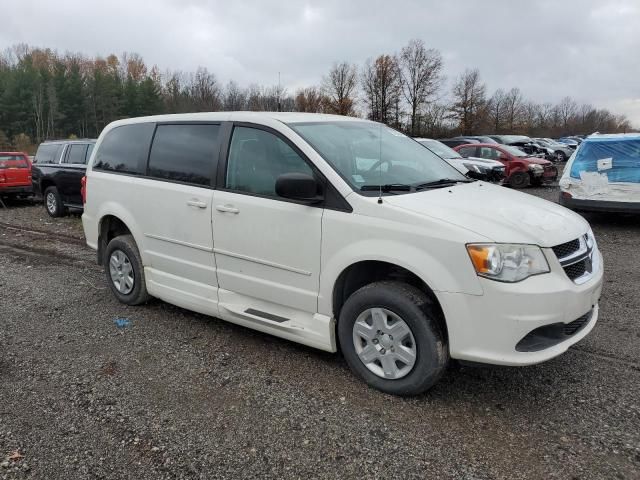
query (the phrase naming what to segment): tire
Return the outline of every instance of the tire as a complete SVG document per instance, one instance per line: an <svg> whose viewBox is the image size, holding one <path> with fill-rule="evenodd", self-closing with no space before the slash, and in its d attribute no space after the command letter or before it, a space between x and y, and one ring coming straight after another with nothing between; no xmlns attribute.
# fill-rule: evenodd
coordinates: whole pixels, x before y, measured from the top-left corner
<svg viewBox="0 0 640 480"><path fill-rule="evenodd" d="M55 186L50 186L45 190L43 199L45 208L47 212L50 216L55 218L63 216L65 213L65 208L61 197L58 190Z"/></svg>
<svg viewBox="0 0 640 480"><path fill-rule="evenodd" d="M138 305L147 302L150 298L146 288L146 283L143 264L136 244L131 234L117 236L111 240L107 246L104 259L105 273L109 287L116 298L122 303L129 305ZM124 259L120 264L122 268L118 270L118 259ZM119 278L119 282L115 279Z"/></svg>
<svg viewBox="0 0 640 480"><path fill-rule="evenodd" d="M438 318L427 295L413 286L395 281L381 281L364 286L351 295L344 304L339 316L338 331L340 346L346 361L354 373L372 387L389 394L400 395L416 395L424 392L433 386L441 378L447 367L449 360L449 353L446 338L438 322ZM363 320L370 311L388 312L383 334L369 341L359 336ZM394 344L389 345L389 336L399 324L396 320L388 321L394 316L400 319L409 329L410 335L409 343L405 343L397 334ZM414 361L411 366L396 359L400 353L401 345L410 345L402 350L410 350L413 343ZM391 361L396 367L397 377L389 376L384 372L380 358L386 362ZM367 363L359 357L366 352L372 352L376 349L377 360ZM376 329L376 324L372 313L371 320L371 336ZM361 349L361 353L357 353L357 348ZM375 368L378 374L371 370Z"/></svg>
<svg viewBox="0 0 640 480"><path fill-rule="evenodd" d="M525 188L530 185L531 181L530 176L527 172L519 171L512 174L509 178L509 185L516 189L520 189Z"/></svg>
<svg viewBox="0 0 640 480"><path fill-rule="evenodd" d="M567 157L565 153L561 151L556 151L555 154L556 159L554 159L558 162L565 162L567 159Z"/></svg>

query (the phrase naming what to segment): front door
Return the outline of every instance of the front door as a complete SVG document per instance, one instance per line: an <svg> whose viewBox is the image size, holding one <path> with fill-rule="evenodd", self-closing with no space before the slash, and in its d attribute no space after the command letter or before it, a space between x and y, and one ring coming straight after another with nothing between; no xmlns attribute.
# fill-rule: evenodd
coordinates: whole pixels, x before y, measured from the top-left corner
<svg viewBox="0 0 640 480"><path fill-rule="evenodd" d="M268 309L270 304L274 304L274 311L278 312L276 305L311 313L316 313L320 271L321 223L323 211L321 207L298 204L276 196L275 183L278 175L296 172L314 175L308 161L288 141L274 132L257 127L236 125L233 129L222 188L215 190L213 202L213 228L215 245L214 249L222 304L225 291L236 294L235 299L249 306L260 305L256 310ZM257 313L267 319L272 312L262 312Z"/></svg>

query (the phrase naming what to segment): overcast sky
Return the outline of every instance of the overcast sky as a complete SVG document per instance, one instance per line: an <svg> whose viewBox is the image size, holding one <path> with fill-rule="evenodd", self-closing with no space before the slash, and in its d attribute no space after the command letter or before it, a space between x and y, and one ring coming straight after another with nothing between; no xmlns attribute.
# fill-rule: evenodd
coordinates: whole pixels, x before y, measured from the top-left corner
<svg viewBox="0 0 640 480"><path fill-rule="evenodd" d="M0 49L19 43L93 55L120 54L125 51L140 53L148 64L156 64L162 69L194 70L204 65L224 82L232 78L245 86L251 83L276 84L279 70L284 84L291 92L302 85L317 84L334 61L345 60L361 64L368 58L398 51L412 38L420 38L430 47L439 49L444 56L448 91L454 78L467 67L478 67L489 89L519 87L528 99L556 102L567 94L578 100L628 115L635 126L640 127L640 0L457 0L421 1L332 0L322 1L282 0L278 1L136 0L0 0L2 19L0 31Z"/></svg>

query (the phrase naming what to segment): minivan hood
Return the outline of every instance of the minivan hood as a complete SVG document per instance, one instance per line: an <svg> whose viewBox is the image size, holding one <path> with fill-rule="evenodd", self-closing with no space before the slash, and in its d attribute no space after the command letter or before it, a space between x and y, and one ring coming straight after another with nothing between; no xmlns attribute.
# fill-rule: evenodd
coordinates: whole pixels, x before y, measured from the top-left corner
<svg viewBox="0 0 640 480"><path fill-rule="evenodd" d="M530 195L480 181L470 183L394 196L384 197L386 202L396 207L450 223L474 232L495 242L536 244L542 247L551 247L577 238L588 230L588 223L579 215L557 204Z"/></svg>

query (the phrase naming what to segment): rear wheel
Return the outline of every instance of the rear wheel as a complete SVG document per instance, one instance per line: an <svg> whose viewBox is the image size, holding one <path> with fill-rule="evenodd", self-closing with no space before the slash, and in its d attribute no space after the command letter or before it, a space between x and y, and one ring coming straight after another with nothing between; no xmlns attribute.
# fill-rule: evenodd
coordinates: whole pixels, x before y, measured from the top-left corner
<svg viewBox="0 0 640 480"><path fill-rule="evenodd" d="M512 174L509 178L509 185L515 188L519 189L524 188L530 185L530 177L528 173L520 171L521 172L516 172Z"/></svg>
<svg viewBox="0 0 640 480"><path fill-rule="evenodd" d="M110 289L119 301L128 305L137 305L148 301L150 297L147 292L144 273L144 267L136 244L131 234L117 236L111 240L108 245L105 254L105 272Z"/></svg>
<svg viewBox="0 0 640 480"><path fill-rule="evenodd" d="M438 381L446 369L449 359L447 342L427 294L414 287L400 282L384 281L365 285L348 298L341 311L338 327L340 345L347 363L355 373L373 387L387 393L399 395L414 395L426 391Z"/></svg>
<svg viewBox="0 0 640 480"><path fill-rule="evenodd" d="M45 190L44 195L44 203L48 214L52 217L59 217L63 216L65 212L65 208L58 190L55 186L50 186Z"/></svg>

